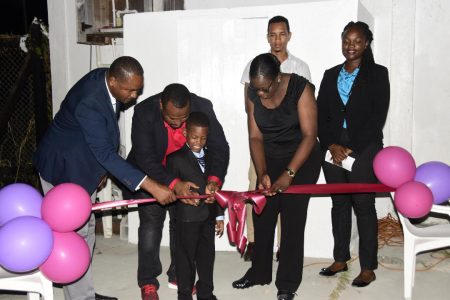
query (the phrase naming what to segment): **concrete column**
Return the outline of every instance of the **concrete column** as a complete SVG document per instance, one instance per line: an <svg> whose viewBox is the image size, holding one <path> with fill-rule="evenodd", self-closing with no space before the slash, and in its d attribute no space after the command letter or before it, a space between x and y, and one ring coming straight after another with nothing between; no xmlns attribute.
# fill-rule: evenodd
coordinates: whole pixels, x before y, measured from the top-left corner
<svg viewBox="0 0 450 300"><path fill-rule="evenodd" d="M416 0L392 0L392 32L391 55L390 81L391 85L391 102L389 111L390 135L389 133L390 140L386 144L400 146L411 152L413 144L412 133L414 132L413 119L413 104L414 82L414 58L415 36L415 24Z"/></svg>

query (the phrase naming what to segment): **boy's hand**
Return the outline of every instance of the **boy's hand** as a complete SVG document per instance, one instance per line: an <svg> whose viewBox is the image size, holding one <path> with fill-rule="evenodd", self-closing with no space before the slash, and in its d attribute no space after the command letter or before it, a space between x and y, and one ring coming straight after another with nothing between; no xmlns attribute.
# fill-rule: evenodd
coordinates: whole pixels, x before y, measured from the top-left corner
<svg viewBox="0 0 450 300"><path fill-rule="evenodd" d="M212 195L218 190L220 189L215 181L208 181L208 182L205 189L205 194ZM205 199L205 203L210 204L215 202L215 198L212 196Z"/></svg>
<svg viewBox="0 0 450 300"><path fill-rule="evenodd" d="M216 234L217 236L222 237L224 230L224 221L222 220L216 220L216 227L215 225Z"/></svg>

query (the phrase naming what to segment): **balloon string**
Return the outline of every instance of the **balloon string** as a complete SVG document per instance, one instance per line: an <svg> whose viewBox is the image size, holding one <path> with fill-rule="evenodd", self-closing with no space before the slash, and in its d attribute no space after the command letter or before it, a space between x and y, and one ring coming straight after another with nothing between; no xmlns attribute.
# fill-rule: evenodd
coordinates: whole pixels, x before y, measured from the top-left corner
<svg viewBox="0 0 450 300"><path fill-rule="evenodd" d="M345 184L314 184L292 185L282 193L293 194L339 194L362 193L385 192L393 192L395 189L382 184L347 183ZM144 199L116 200L103 202L94 204L92 207L92 211L109 209L117 207L148 203L157 202L156 198L146 198ZM200 195L196 196L177 196L177 199L204 199L212 196L210 195ZM245 192L240 193L259 193L263 194L268 191L259 189Z"/></svg>

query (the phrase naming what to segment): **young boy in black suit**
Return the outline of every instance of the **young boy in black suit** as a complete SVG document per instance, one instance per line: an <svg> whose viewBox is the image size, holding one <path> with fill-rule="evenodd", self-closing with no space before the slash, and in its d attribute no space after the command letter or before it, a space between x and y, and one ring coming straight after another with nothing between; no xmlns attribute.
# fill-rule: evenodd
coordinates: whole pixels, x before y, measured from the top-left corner
<svg viewBox="0 0 450 300"><path fill-rule="evenodd" d="M213 273L215 254L215 241L214 232L221 237L224 229L223 210L217 203L210 199L205 200L193 199L181 199L176 205L176 239L177 247L175 256L176 272L178 284L178 300L192 300L192 293L197 271L198 279L196 284L197 294L197 299L210 300L218 299L213 294ZM209 158L205 147L207 140L209 121L206 115L200 112L192 112L187 120L184 134L186 138L186 145L182 148L167 157L167 169L178 178L185 181L190 181L199 186L198 193L204 195L208 176Z"/></svg>

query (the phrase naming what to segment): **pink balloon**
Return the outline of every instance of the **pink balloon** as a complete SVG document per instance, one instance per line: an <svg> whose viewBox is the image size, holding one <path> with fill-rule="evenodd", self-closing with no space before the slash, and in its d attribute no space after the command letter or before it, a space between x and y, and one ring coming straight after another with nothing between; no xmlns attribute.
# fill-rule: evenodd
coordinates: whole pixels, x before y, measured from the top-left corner
<svg viewBox="0 0 450 300"><path fill-rule="evenodd" d="M68 232L76 230L86 223L90 215L92 206L89 194L79 185L71 183L64 183L56 186L47 193L43 199L41 211L42 217L50 226L54 231L61 232Z"/></svg>
<svg viewBox="0 0 450 300"><path fill-rule="evenodd" d="M53 232L53 236L54 242L53 249L49 257L39 268L42 273L50 280L56 283L66 284L78 280L87 270L91 260L89 247L84 239L75 232L69 232L63 233L57 232Z"/></svg>
<svg viewBox="0 0 450 300"><path fill-rule="evenodd" d="M420 182L411 181L404 184L399 187L396 191L394 197L394 204L397 210L404 216L408 218L421 218L429 213L433 204L433 195L430 189L424 184Z"/></svg>
<svg viewBox="0 0 450 300"><path fill-rule="evenodd" d="M416 172L416 165L414 159L410 153L401 147L393 146L389 146L378 152L374 159L373 164L374 173L380 182L390 187L396 188L405 183L413 180Z"/></svg>

